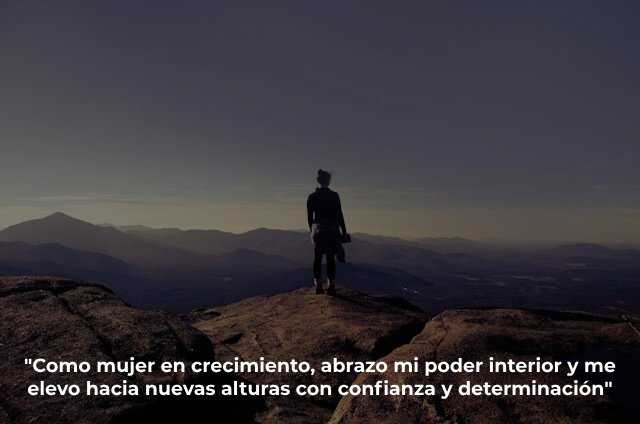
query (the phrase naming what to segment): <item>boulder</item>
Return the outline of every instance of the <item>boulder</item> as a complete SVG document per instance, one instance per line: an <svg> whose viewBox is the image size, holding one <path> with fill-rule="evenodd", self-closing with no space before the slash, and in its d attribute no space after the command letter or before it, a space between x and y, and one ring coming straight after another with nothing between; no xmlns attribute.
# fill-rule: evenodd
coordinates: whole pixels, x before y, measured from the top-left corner
<svg viewBox="0 0 640 424"><path fill-rule="evenodd" d="M336 296L317 295L310 289L304 288L283 294L250 298L234 304L199 312L194 316L196 328L208 335L213 342L216 358L220 360L232 360L236 357L246 360L256 360L263 356L266 360L283 361L296 360L309 362L318 369L322 361L328 361L335 357L344 361L364 361L379 358L405 343L422 330L427 319L424 313L412 305L393 299L369 296L340 287ZM330 397L305 398L293 396L268 398L267 409L256 417L259 422L316 423L327 421L340 398L336 395ZM317 374L312 377L307 374L246 374L241 376L251 382L261 384L339 384L351 382L356 376L355 372L342 374Z"/></svg>
<svg viewBox="0 0 640 424"><path fill-rule="evenodd" d="M569 397L521 397L491 396L477 397L453 395L444 401L438 396L346 396L341 400L330 421L334 424L357 423L460 423L473 424L506 423L595 423L636 422L639 411L637 402L633 397L639 376L640 338L628 322L578 313L571 313L501 309L487 310L453 310L442 313L427 324L422 332L409 343L396 349L383 359L388 362L419 359L420 363L427 361L453 361L459 358L469 361L487 361L491 356L498 360L534 361L538 356L545 360L578 360L615 361L618 368L612 376L580 375L569 378L562 375L542 374L489 374L486 367L479 374L433 374L426 378L423 373L412 374L388 372L384 375L360 374L354 384L371 384L378 380L387 380L392 384L435 384L446 383L461 384L465 382L501 384L530 382L568 384L575 379L582 381L613 380L614 388L605 392L605 396Z"/></svg>
<svg viewBox="0 0 640 424"><path fill-rule="evenodd" d="M50 361L127 361L131 356L139 360L157 361L185 361L213 358L213 349L208 338L179 319L163 312L137 310L127 305L107 288L94 284L55 278L15 277L0 279L0 373L2 377L0 395L0 422L24 423L93 423L146 422L176 422L175 417L188 418L206 403L208 409L216 404L193 398L98 397L74 396L29 396L26 388L43 380L51 384L78 384L83 390L87 379L96 384L117 384L127 379L130 384L142 381L149 375L128 376L90 372L86 374L37 374L24 362L25 358L44 358ZM150 376L174 380L186 376Z"/></svg>

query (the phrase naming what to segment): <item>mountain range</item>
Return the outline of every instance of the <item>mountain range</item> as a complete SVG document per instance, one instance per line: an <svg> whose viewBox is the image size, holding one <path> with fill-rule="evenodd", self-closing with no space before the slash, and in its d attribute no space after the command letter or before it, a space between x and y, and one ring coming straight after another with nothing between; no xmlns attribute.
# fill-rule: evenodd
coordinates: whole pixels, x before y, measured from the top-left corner
<svg viewBox="0 0 640 424"><path fill-rule="evenodd" d="M96 225L57 212L46 217L17 224L0 231L0 275L45 274L96 281L106 284L134 305L183 311L196 307L228 303L255 295L276 293L310 285L311 242L306 232L262 228L238 234L215 230L158 229L141 226ZM485 306L536 307L587 310L610 314L640 310L640 251L632 249L615 249L593 244L571 244L533 248L508 247L458 238L427 238L410 240L356 233L351 244L346 246L348 263L339 268L339 283L364 292L405 298L433 313L452 307Z"/></svg>

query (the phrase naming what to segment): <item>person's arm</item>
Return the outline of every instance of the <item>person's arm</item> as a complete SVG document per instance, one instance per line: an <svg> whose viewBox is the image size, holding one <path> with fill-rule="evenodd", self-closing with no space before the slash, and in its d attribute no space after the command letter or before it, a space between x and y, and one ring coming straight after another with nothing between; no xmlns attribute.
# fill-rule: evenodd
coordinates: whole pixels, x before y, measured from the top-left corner
<svg viewBox="0 0 640 424"><path fill-rule="evenodd" d="M338 223L341 229L343 235L349 234L347 232L347 231L342 209L339 195L336 193L337 198L338 210Z"/></svg>
<svg viewBox="0 0 640 424"><path fill-rule="evenodd" d="M313 210L312 199L312 195L309 195L307 202L307 215L309 230L312 231L313 229Z"/></svg>

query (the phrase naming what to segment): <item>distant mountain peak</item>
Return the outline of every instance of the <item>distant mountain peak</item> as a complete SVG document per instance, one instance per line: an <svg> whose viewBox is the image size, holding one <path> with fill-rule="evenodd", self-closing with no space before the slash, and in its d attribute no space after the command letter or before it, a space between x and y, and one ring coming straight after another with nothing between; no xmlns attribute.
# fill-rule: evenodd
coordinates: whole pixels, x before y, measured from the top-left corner
<svg viewBox="0 0 640 424"><path fill-rule="evenodd" d="M18 231L22 232L26 231L31 232L38 232L44 229L50 230L54 228L68 230L71 228L102 228L93 224L73 217L62 212L56 212L42 218L38 218L22 222L11 226L3 230L0 234L10 234ZM31 242L31 240L22 240Z"/></svg>
<svg viewBox="0 0 640 424"><path fill-rule="evenodd" d="M46 221L68 221L79 222L77 221L85 222L59 211L54 213L53 213L42 218L41 219L41 220Z"/></svg>

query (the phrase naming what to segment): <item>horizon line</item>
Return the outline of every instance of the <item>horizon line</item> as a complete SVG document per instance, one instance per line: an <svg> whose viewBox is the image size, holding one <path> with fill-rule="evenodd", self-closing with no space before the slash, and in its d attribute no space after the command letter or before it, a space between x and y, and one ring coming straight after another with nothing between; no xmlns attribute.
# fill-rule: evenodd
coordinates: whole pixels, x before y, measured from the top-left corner
<svg viewBox="0 0 640 424"><path fill-rule="evenodd" d="M640 241L606 241L602 242L571 240L533 239L484 238L470 238L456 235L450 236L444 236L422 235L413 237L356 231L349 233L355 235L359 234L367 236L383 238L397 239L408 242L414 242L418 243L422 240L426 239L437 240L460 240L479 243L510 244L525 244L529 243L542 244L554 244L558 245L569 244L589 244L609 246L614 245L630 245L636 248L640 248ZM152 226L138 223L134 224L118 224L106 222L96 223L61 211L57 211L43 216L39 218L33 218L22 221L0 228L1 232L11 227L32 221L43 220L58 215L62 215L69 218L96 226L113 228L119 231L127 227L143 227L152 230L204 231L216 231L229 234L240 235L260 230L279 231L284 231L302 233L307 233L308 230L301 228L280 228L259 226L248 230L238 232L234 231L223 230L216 228L202 228L167 226Z"/></svg>

